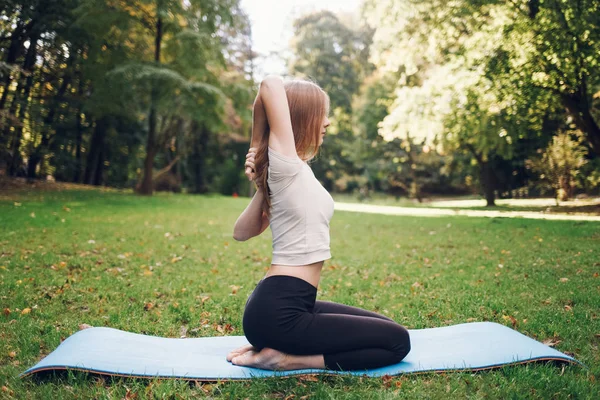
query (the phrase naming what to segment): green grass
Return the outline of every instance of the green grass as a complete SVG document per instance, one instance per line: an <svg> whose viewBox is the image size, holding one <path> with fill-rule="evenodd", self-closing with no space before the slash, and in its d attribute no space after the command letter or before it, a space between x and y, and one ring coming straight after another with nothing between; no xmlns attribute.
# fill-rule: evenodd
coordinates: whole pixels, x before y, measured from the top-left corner
<svg viewBox="0 0 600 400"><path fill-rule="evenodd" d="M391 379L350 377L295 378L201 384L140 379L106 378L75 372L52 375L42 380L16 377L78 330L81 323L167 337L178 337L183 326L189 336L242 335L241 320L245 300L270 265L271 233L240 244L231 238L233 224L249 199L213 196L159 195L147 199L122 192L81 191L8 193L0 201L0 331L0 398L99 398L122 399L128 394L140 398L257 398L366 399L399 398L599 398L600 360L600 223L583 221L549 221L518 219L450 217L408 217L336 212L331 222L332 258L324 266L318 297L380 312L413 329L450 325L471 321L494 321L511 327L538 340L554 339L558 350L571 354L591 368L537 364L513 366L487 372L410 375Z"/></svg>

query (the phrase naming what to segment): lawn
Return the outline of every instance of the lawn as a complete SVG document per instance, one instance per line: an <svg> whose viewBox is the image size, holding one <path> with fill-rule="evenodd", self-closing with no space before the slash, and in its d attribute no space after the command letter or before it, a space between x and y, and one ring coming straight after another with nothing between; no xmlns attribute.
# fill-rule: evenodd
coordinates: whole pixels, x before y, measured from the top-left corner
<svg viewBox="0 0 600 400"><path fill-rule="evenodd" d="M412 330L475 321L492 321L504 324L573 356L590 367L529 364L476 373L421 374L386 378L337 377L331 376L206 383L101 377L82 373L51 374L42 380L17 377L86 323L164 337L242 335L241 320L245 300L270 265L271 232L241 244L231 239L232 226L249 199L218 196L161 195L142 197L116 191L68 190L1 193L0 198L0 364L1 398L185 398L194 396L215 398L358 399L404 398L600 398L600 245L600 222L458 217L397 217L336 211L331 223L332 257L325 265L317 297L384 313Z"/></svg>

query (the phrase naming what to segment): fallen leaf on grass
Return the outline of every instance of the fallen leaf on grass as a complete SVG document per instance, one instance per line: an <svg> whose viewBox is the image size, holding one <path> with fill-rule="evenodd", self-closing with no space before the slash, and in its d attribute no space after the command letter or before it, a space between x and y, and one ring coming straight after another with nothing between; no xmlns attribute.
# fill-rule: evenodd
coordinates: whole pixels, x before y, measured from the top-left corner
<svg viewBox="0 0 600 400"><path fill-rule="evenodd" d="M543 341L542 343L547 346L552 347L553 347L558 344L562 341L555 337L552 338L549 338Z"/></svg>
<svg viewBox="0 0 600 400"><path fill-rule="evenodd" d="M194 381L196 382L196 387L202 390L205 394L209 394L211 393L213 389L213 385L211 384L203 383L198 381Z"/></svg>
<svg viewBox="0 0 600 400"><path fill-rule="evenodd" d="M303 381L317 382L320 380L314 375L303 375L298 378Z"/></svg>
<svg viewBox="0 0 600 400"><path fill-rule="evenodd" d="M131 391L131 389L129 388L127 388L126 394L124 398L126 400L132 400L137 399L138 396L136 392Z"/></svg>
<svg viewBox="0 0 600 400"><path fill-rule="evenodd" d="M236 294L241 287L242 286L233 285L228 286L232 289L232 294Z"/></svg>
<svg viewBox="0 0 600 400"><path fill-rule="evenodd" d="M569 281L569 279L565 277L561 278L560 277L559 281L564 283L565 282Z"/></svg>
<svg viewBox="0 0 600 400"><path fill-rule="evenodd" d="M9 357L14 358L16 357L16 353L15 351L11 351L8 353Z"/></svg>
<svg viewBox="0 0 600 400"><path fill-rule="evenodd" d="M389 388L391 386L391 382L393 379L394 378L390 375L386 374L382 377L382 381L384 386Z"/></svg>
<svg viewBox="0 0 600 400"><path fill-rule="evenodd" d="M564 307L565 311L572 311L572 307L569 305L565 305Z"/></svg>
<svg viewBox="0 0 600 400"><path fill-rule="evenodd" d="M31 312L31 308L28 307L26 308L21 311L21 315L25 315L30 313Z"/></svg>
<svg viewBox="0 0 600 400"><path fill-rule="evenodd" d="M514 329L518 323L518 321L512 316L503 315L502 318L506 321L510 320L513 327Z"/></svg>
<svg viewBox="0 0 600 400"><path fill-rule="evenodd" d="M228 323L224 325L216 324L217 323L213 324L213 328L220 333L234 332L234 328Z"/></svg>
<svg viewBox="0 0 600 400"><path fill-rule="evenodd" d="M9 308L4 308L3 310L3 314L6 316L10 315L11 311Z"/></svg>
<svg viewBox="0 0 600 400"><path fill-rule="evenodd" d="M81 323L83 324L79 324L79 328L80 330L92 328L93 326L90 325L85 323Z"/></svg>

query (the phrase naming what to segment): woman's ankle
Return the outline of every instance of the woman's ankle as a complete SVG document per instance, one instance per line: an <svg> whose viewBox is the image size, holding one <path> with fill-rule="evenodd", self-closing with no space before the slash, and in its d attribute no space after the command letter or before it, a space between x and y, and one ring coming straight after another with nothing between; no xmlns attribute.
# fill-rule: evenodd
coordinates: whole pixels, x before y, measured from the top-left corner
<svg viewBox="0 0 600 400"><path fill-rule="evenodd" d="M286 358L284 359L282 367L286 370L307 369L325 369L324 359L323 355L294 355L286 354Z"/></svg>

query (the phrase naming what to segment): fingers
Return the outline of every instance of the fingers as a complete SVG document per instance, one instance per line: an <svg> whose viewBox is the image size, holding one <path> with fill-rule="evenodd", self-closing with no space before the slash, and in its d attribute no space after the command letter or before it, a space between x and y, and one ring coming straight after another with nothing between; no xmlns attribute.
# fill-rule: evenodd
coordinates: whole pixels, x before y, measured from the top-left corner
<svg viewBox="0 0 600 400"><path fill-rule="evenodd" d="M253 161L249 160L248 159L245 163L245 166L246 168L249 167L254 171L255 171L255 163Z"/></svg>
<svg viewBox="0 0 600 400"><path fill-rule="evenodd" d="M245 174L249 180L249 181L253 181L255 177L256 165L255 167L254 159L258 148L252 147L248 150L247 156L246 154L245 170Z"/></svg>
<svg viewBox="0 0 600 400"><path fill-rule="evenodd" d="M251 167L246 167L245 171L245 175L246 175L249 181L253 181L254 180L256 175L254 171Z"/></svg>

